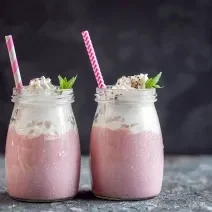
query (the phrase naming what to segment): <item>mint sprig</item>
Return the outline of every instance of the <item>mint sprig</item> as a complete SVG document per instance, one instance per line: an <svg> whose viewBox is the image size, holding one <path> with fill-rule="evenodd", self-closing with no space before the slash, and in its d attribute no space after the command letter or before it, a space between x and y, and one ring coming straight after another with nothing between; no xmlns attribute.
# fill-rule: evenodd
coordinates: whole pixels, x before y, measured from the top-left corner
<svg viewBox="0 0 212 212"><path fill-rule="evenodd" d="M60 89L71 89L73 86L77 78L77 74L75 77L73 77L69 80L68 81L66 77L62 78L59 74L58 78L59 80Z"/></svg>
<svg viewBox="0 0 212 212"><path fill-rule="evenodd" d="M155 76L156 77L150 78L148 79L145 84L145 88L164 88L157 84L159 81L161 77L162 73L161 71L160 73Z"/></svg>

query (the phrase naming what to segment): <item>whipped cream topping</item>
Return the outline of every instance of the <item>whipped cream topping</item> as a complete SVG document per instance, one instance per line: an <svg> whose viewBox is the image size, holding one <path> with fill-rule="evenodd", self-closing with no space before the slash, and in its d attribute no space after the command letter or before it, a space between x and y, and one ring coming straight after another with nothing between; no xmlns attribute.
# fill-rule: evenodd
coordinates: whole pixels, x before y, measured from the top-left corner
<svg viewBox="0 0 212 212"><path fill-rule="evenodd" d="M146 74L140 73L142 74L131 76L123 76L117 80L116 84L111 88L115 89L143 89L145 88L145 84L148 79L148 74Z"/></svg>
<svg viewBox="0 0 212 212"><path fill-rule="evenodd" d="M57 86L55 86L51 83L51 79L49 78L45 78L43 75L42 77L33 79L31 80L30 81L28 86L25 86L25 91L29 93L36 94L34 93L39 94L51 94L57 90Z"/></svg>

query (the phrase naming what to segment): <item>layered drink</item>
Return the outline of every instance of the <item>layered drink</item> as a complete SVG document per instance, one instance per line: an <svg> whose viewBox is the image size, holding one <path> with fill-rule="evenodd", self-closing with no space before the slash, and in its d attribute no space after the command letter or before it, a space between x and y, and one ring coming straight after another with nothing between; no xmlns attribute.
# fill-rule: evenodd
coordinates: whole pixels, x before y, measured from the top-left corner
<svg viewBox="0 0 212 212"><path fill-rule="evenodd" d="M72 89L62 90L52 84L49 78L43 77L31 80L29 86L25 86L20 93L14 88L13 101L15 104L8 131L6 147L6 175L7 189L10 196L14 198L26 201L48 201L61 200L74 197L78 191L80 172L80 147L78 131L71 104L74 100Z"/></svg>
<svg viewBox="0 0 212 212"><path fill-rule="evenodd" d="M156 110L154 104L156 100L156 93L155 88L145 88L145 82L148 80L147 75L141 75L129 77L123 77L118 80L115 86L108 86L105 88L97 88L96 99L98 105L93 124L91 133L90 154L92 182L92 189L95 195L102 198L119 200L120 199L131 200L152 198L156 196L160 193L162 184L164 160L163 149L163 144L160 126Z"/></svg>

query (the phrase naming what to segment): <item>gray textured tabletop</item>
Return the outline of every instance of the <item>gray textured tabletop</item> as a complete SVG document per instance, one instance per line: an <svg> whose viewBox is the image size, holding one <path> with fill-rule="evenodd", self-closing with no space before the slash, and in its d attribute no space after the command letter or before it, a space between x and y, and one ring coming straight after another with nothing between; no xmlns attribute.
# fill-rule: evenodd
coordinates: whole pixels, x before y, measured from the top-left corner
<svg viewBox="0 0 212 212"><path fill-rule="evenodd" d="M124 211L134 212L138 211L141 212L145 211L160 212L172 211L187 212L193 212L191 211L199 212L204 211L202 212L212 211L212 157L183 157L166 157L165 164L165 169L163 185L163 189L160 196L150 200L142 201L106 201L95 198L90 191L91 186L90 182L88 164L88 157L82 157L82 166L80 186L80 191L78 196L74 199L66 202L46 203L24 203L13 200L7 195L5 185L5 179L4 158L0 157L0 211L9 212L9 211L32 212L62 212L71 211L76 212L91 211L96 212L100 211L111 212L126 212Z"/></svg>

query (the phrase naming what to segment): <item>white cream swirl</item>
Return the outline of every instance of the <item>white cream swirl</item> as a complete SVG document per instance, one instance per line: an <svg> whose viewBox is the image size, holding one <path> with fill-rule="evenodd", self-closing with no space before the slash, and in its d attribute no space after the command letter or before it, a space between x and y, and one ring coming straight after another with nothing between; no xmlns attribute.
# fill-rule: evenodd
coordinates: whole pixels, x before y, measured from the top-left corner
<svg viewBox="0 0 212 212"><path fill-rule="evenodd" d="M115 89L143 89L145 88L145 84L148 79L148 74L146 74L140 73L142 74L131 76L123 76L117 80L116 84L111 88Z"/></svg>
<svg viewBox="0 0 212 212"><path fill-rule="evenodd" d="M30 80L29 85L25 87L27 92L31 93L44 94L52 94L52 92L56 92L54 91L58 88L51 83L51 79L50 78L46 78L43 76L39 78L37 78Z"/></svg>

